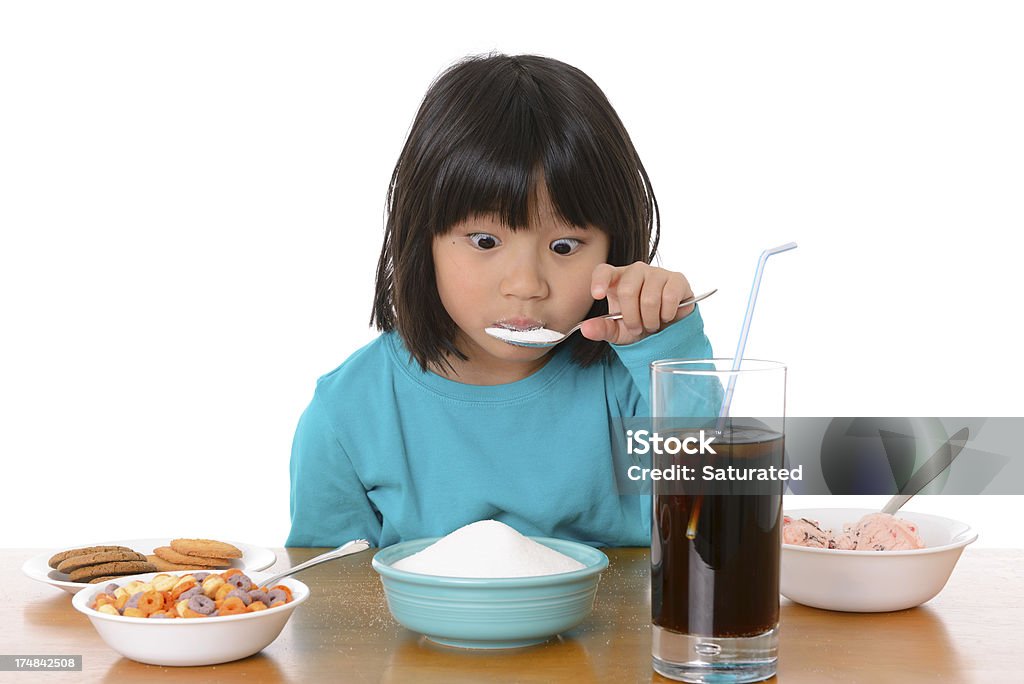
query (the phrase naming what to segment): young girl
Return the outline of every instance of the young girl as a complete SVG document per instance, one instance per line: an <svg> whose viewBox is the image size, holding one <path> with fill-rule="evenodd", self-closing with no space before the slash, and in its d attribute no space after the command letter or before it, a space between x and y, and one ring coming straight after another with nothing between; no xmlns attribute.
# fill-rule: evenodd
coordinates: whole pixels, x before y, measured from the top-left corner
<svg viewBox="0 0 1024 684"><path fill-rule="evenodd" d="M618 495L612 461L613 418L648 415L649 364L658 358L710 358L711 349L695 306L677 307L693 293L684 275L651 266L660 235L660 217L650 181L622 123L598 86L577 68L544 57L495 55L467 58L447 70L429 87L392 176L371 321L383 334L318 381L312 401L299 420L291 457L291 530L286 546L333 546L358 537L380 547L409 539L443 535L478 520L497 519L528 535L564 538L602 546L650 544L650 498ZM579 322L612 311L624 314L620 321L588 321L570 340L550 349L516 347L485 334L485 327L570 329Z"/></svg>

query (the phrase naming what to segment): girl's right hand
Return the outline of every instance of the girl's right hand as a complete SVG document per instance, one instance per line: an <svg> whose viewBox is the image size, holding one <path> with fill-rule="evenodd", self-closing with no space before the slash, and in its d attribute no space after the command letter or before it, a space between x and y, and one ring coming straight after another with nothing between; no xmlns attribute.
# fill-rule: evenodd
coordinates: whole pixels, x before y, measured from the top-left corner
<svg viewBox="0 0 1024 684"><path fill-rule="evenodd" d="M592 295L596 299L607 298L609 313L622 313L623 317L618 320L597 319L586 321L580 332L589 339L617 344L630 344L640 340L689 315L694 309L694 305L679 308L679 303L694 296L689 283L683 274L652 266L642 261L627 266L619 267L608 264L599 264L592 274Z"/></svg>

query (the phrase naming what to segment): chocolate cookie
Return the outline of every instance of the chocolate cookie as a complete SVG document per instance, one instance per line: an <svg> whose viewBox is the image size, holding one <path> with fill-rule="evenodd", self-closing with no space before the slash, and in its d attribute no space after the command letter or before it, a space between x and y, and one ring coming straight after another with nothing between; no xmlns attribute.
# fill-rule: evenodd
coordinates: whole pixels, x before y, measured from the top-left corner
<svg viewBox="0 0 1024 684"><path fill-rule="evenodd" d="M52 569L57 569L60 563L72 556L81 555L106 551L131 551L132 549L122 546L94 546L90 547L66 550L58 553L49 559L48 564Z"/></svg>
<svg viewBox="0 0 1024 684"><path fill-rule="evenodd" d="M210 569L206 566L186 564L177 564L166 560L156 555L149 555L145 558L155 567L157 571L164 572L174 570L205 570Z"/></svg>
<svg viewBox="0 0 1024 684"><path fill-rule="evenodd" d="M69 574L73 571L83 567L105 563L119 561L145 560L145 556L132 550L117 550L113 551L103 551L71 556L58 565L57 570L62 573Z"/></svg>
<svg viewBox="0 0 1024 684"><path fill-rule="evenodd" d="M232 559L242 557L242 552L235 546L224 542L206 539L175 539L170 542L171 549L188 556L195 556Z"/></svg>
<svg viewBox="0 0 1024 684"><path fill-rule="evenodd" d="M156 568L149 562L142 560L133 560L129 561L116 561L83 567L70 572L70 580L76 582L88 582L95 578L104 576L121 575L155 572Z"/></svg>
<svg viewBox="0 0 1024 684"><path fill-rule="evenodd" d="M123 576L119 575L111 575L109 576L104 576L96 578L89 580L89 584L96 584L104 582L110 580L116 580Z"/></svg>

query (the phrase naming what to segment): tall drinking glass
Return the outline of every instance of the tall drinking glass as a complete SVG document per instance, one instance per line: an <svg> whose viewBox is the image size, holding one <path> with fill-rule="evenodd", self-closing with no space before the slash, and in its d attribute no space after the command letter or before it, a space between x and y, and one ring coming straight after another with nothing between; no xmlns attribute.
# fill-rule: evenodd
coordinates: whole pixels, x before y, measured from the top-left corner
<svg viewBox="0 0 1024 684"><path fill-rule="evenodd" d="M701 446L702 453L653 454L655 469L690 466L690 478L662 479L653 481L652 574L653 669L662 675L686 682L757 682L776 673L778 641L781 520L784 480L759 480L758 470L768 474L784 466L785 366L776 362L744 359L734 371L732 359L662 360L652 364L652 428L667 444Z"/></svg>

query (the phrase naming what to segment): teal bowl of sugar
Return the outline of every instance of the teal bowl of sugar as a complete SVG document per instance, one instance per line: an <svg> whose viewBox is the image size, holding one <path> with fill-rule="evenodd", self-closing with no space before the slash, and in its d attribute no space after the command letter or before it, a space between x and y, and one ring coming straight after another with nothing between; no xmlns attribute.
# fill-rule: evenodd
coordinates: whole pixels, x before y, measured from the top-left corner
<svg viewBox="0 0 1024 684"><path fill-rule="evenodd" d="M400 624L440 644L461 648L484 649L516 648L540 643L583 622L592 611L601 574L609 562L605 553L584 544L552 538L529 537L534 541L570 557L583 564L585 568L556 574L505 578L463 578L421 574L393 568L392 564L433 544L438 538L419 539L396 544L379 551L372 560L372 566L380 576L390 612Z"/></svg>

